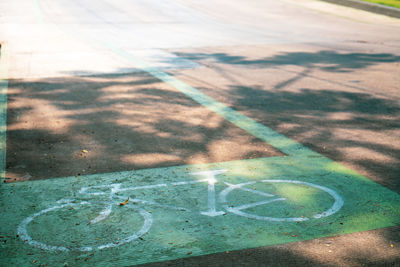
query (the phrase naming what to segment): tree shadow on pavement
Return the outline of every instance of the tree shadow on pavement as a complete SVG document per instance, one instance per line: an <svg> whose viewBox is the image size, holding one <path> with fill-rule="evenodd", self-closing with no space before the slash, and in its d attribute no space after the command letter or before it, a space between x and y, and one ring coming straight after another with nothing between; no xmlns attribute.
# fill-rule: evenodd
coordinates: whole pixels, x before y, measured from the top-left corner
<svg viewBox="0 0 400 267"><path fill-rule="evenodd" d="M212 266L320 266L395 266L398 259L397 253L398 249L389 249L388 240L395 244L400 243L400 234L399 227L391 227L384 229L364 232L363 234L369 237L365 239L359 237L360 233L349 234L342 236L336 236L280 245L254 248L234 251L228 251L207 255L162 262L134 265L140 267L159 267L170 266L177 267ZM370 246L372 242L375 246Z"/></svg>
<svg viewBox="0 0 400 267"><path fill-rule="evenodd" d="M10 81L9 94L7 146L7 174L11 181L41 179L65 176L120 171L145 168L283 155L282 153L224 120L158 80L143 73L117 75L46 79L26 81ZM224 91L217 87L197 87L203 92L287 136L296 140L318 152L345 164L394 190L400 190L398 177L400 163L398 139L400 107L396 100L376 97L368 93L339 91L334 88L315 88L303 86L290 91L285 89L294 82L287 80L276 88L252 81L250 85L239 85L233 82ZM398 261L397 247L400 241L398 226L393 228L363 232L364 238L358 238L359 233L331 238L323 238L278 246L263 247L203 256L161 263L152 263L147 266L279 266L281 262L285 265L314 266L363 265L386 266ZM353 62L346 62L345 57L339 57L331 66L330 56L336 56L334 52L321 52L314 55L306 52L260 60L247 60L243 57L229 56L217 57L213 54L208 56L228 64L267 69L272 66L299 65L305 68L302 76L307 77L313 69L341 73L367 67L380 62L396 62L400 59L392 55L380 54L373 56L352 53ZM215 239L213 245L224 248L226 241ZM154 249L167 249L161 244L155 243L150 245ZM390 250L389 242L395 243L396 250ZM194 233L193 238L202 239ZM374 255L377 246L380 250Z"/></svg>
<svg viewBox="0 0 400 267"><path fill-rule="evenodd" d="M348 164L386 186L395 190L400 191L400 182L397 177L400 172L400 148L398 144L398 134L400 127L400 107L396 101L385 99L378 99L368 94L360 93L340 92L333 90L313 90L302 88L297 92L289 92L285 91L273 92L261 90L256 87L233 87L231 93L238 108L244 111L251 106L251 113L264 124L269 126L286 135L299 141L306 146L335 160Z"/></svg>
<svg viewBox="0 0 400 267"><path fill-rule="evenodd" d="M242 65L251 68L264 68L278 66L292 65L301 66L307 68L313 68L317 67L323 71L334 72L350 72L357 69L364 68L380 63L385 63L400 62L400 56L386 53L373 54L361 53L338 53L335 51L327 51L312 52L291 52L279 54L272 57L267 57L259 59L249 59L243 56L232 55L225 53L188 53L176 52L176 54L183 58L195 61L208 60L214 62L233 65Z"/></svg>
<svg viewBox="0 0 400 267"><path fill-rule="evenodd" d="M119 75L107 75L88 77L57 78L26 81L10 81L9 89L7 145L7 182L111 172L199 163L209 163L247 158L265 157L283 154L267 144L219 117L185 96L175 89L167 86L155 78L142 73Z"/></svg>
<svg viewBox="0 0 400 267"><path fill-rule="evenodd" d="M198 81L200 90L214 98L229 105L262 123L320 153L357 171L390 189L400 192L400 182L398 178L400 171L400 106L399 99L385 94L384 90L369 88L365 91L363 86L351 83L360 79L360 70L387 63L400 62L400 56L391 54L355 53L338 53L334 51L302 52L294 52L280 53L273 56L256 59L218 51L206 53L176 53L182 57L193 60L210 67L210 73L215 73L214 79L226 80L222 85L214 86L212 81L208 81L205 75L198 79L195 74L186 74L193 81ZM252 74L251 79L236 79L247 74ZM395 89L396 79L386 82ZM393 78L396 78L396 69L389 69L393 74ZM323 78L323 73L327 74L327 78Z"/></svg>

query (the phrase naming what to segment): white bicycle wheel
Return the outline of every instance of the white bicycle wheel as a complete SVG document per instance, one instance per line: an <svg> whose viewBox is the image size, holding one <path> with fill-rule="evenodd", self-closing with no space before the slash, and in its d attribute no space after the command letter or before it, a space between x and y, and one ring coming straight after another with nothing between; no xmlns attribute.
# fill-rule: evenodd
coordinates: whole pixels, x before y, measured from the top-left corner
<svg viewBox="0 0 400 267"><path fill-rule="evenodd" d="M42 242L37 240L44 239L50 239L54 240L58 234L63 234L63 232L68 232L63 226L62 222L55 226L50 219L46 221L45 225L38 226L37 229L42 228L48 230L47 228L55 228L57 233L49 233L50 237L42 235L37 235L33 237L29 234L28 229L30 224L35 224L35 222L46 216L50 218L55 216L50 216L51 213L66 213L68 211L72 211L84 208L89 209L92 205L88 202L82 201L84 202L76 203L70 202L42 210L28 217L21 222L18 228L18 235L23 241L32 246L49 251L89 251L97 249L103 249L115 247L128 243L140 237L150 230L152 223L152 215L143 209L128 204L122 208L126 208L133 209L139 216L143 222L139 230L137 231L130 231L127 237L120 238L119 237L99 245L95 244L79 246L67 241L67 245L60 245L48 244L49 242ZM77 235L82 233L72 233L70 231L64 235L76 234ZM93 226L86 222L85 227L91 227ZM133 216L132 213L126 213L126 216ZM94 238L100 243L101 238ZM124 227L129 227L129 225L124 225ZM113 216L112 212L109 217Z"/></svg>
<svg viewBox="0 0 400 267"><path fill-rule="evenodd" d="M253 185L258 182L252 182L242 183L234 185L227 184L228 188L224 189L219 196L219 201L222 203L226 203L223 206L227 211L237 215L253 219L265 221L280 222L297 222L309 220L311 218L317 219L329 216L335 213L341 209L344 203L344 202L341 196L333 190L326 187L311 183L293 180L263 180L259 182L266 183L287 183L297 185L301 185L306 186L320 190L327 194L331 196L334 201L332 205L328 208L321 212L316 213L311 216L307 217L302 216L300 217L280 217L264 216L252 213L246 212L244 210L252 208L259 206L266 205L275 202L284 201L287 199L282 197L268 199L238 206L229 206L227 199L229 194L235 190L241 190L246 191L270 198L274 196L273 194L265 193L255 190L249 189L243 186Z"/></svg>

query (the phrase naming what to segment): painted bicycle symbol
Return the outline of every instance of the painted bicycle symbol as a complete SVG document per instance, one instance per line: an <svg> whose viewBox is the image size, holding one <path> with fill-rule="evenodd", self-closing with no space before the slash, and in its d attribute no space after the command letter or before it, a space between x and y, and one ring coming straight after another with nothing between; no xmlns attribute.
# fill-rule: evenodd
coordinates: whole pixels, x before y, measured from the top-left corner
<svg viewBox="0 0 400 267"><path fill-rule="evenodd" d="M90 200L62 199L54 206L40 211L28 217L21 222L18 228L18 233L21 239L31 245L38 248L51 251L90 251L96 249L105 249L119 246L140 238L150 230L153 223L153 216L147 207L154 207L178 211L191 212L197 212L204 216L214 217L224 215L228 213L260 221L279 222L299 222L314 219L318 219L332 215L341 209L344 202L340 195L330 188L307 182L292 180L269 180L253 181L235 184L223 182L224 189L217 194L215 185L218 183L217 176L226 172L226 170L214 170L190 173L203 179L164 184L157 184L123 188L121 183L84 187L79 190L79 194ZM84 208L88 209L94 205L90 199L97 196L102 197L101 207L92 218L81 227L94 227L114 218L120 218L119 214L114 213L124 211L123 219L127 220L136 216L134 220L140 222L133 225L130 220L125 224L134 230L124 231L125 237L103 242L99 241L95 244L85 246L63 245L53 245L39 241L42 235L34 235L33 230L29 226L48 214L57 212L62 214L71 213L70 217L76 212ZM280 217L268 216L255 212L256 208L268 209L271 205L278 205L287 202L287 198L253 188L257 184L284 184L303 187L312 189L328 196L333 201L323 211L315 212L309 216L284 216ZM125 194L129 191L138 193L146 190L199 184L200 183L207 183L207 209L202 211L193 211L187 207L176 206L136 197L134 194ZM248 203L233 204L228 200L240 192L256 196L259 200ZM221 207L219 211L216 206ZM103 201L105 196L107 200Z"/></svg>

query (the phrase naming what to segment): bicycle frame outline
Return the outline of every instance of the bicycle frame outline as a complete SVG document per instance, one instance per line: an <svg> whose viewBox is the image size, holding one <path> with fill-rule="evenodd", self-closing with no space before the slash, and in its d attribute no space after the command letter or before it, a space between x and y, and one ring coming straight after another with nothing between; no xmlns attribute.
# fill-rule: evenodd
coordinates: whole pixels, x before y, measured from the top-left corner
<svg viewBox="0 0 400 267"><path fill-rule="evenodd" d="M275 195L245 187L244 186L254 184L258 182L267 183L283 183L300 184L319 189L330 195L334 200L334 204L324 212L315 214L313 218L318 219L329 216L340 210L344 203L340 195L333 190L326 187L311 183L293 180L268 180L254 181L236 184L224 183L227 187L219 193L217 198L214 185L218 182L215 176L224 173L228 170L213 170L189 173L192 175L200 175L206 178L195 181L191 180L166 184L159 184L130 187L121 188L121 183L105 185L83 187L77 192L91 196L107 195L107 192L90 192L91 189L96 189L109 188L107 204L97 217L91 220L88 224L95 224L107 218L112 212L113 206L121 202L114 199L126 200L127 196L121 196L115 195L121 192L144 189L161 188L171 186L175 186L208 182L208 210L199 212L202 215L212 217L224 215L225 211L217 211L216 206L217 201L222 204L223 209L233 214L251 219L274 222L295 222L306 221L310 219L306 217L279 218L263 216L242 212L246 209L279 201L284 201L286 198L278 198L260 201L254 203L246 204L236 207L232 207L227 204L227 197L233 190L242 190L262 196L267 197L272 197ZM128 207L137 211L144 220L143 225L139 231L132 235L117 242L119 243L112 242L94 247L89 246L76 248L68 248L64 246L60 246L48 245L32 239L27 230L28 224L40 215L59 209L81 205L87 205L90 203L86 201L77 202L72 199L62 199L56 202L62 205L48 208L40 211L28 217L22 221L18 228L18 233L21 239L31 245L46 250L55 251L90 251L94 249L104 249L119 246L132 241L147 233L150 229L153 222L151 213L135 205L139 203L170 209L193 212L187 208L162 204L152 201L135 198L128 200L128 204L133 203L134 205L125 205Z"/></svg>

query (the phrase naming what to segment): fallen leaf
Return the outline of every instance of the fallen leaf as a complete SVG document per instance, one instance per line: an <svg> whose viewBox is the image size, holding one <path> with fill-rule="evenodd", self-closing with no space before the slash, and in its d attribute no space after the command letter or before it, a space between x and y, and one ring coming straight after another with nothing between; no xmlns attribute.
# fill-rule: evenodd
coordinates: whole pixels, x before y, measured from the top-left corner
<svg viewBox="0 0 400 267"><path fill-rule="evenodd" d="M83 148L82 153L88 153L88 151L84 149Z"/></svg>
<svg viewBox="0 0 400 267"><path fill-rule="evenodd" d="M123 202L119 203L120 206L122 206L126 205L129 201L129 196L128 199Z"/></svg>
<svg viewBox="0 0 400 267"><path fill-rule="evenodd" d="M391 242L390 247L394 248L394 243L393 245Z"/></svg>

